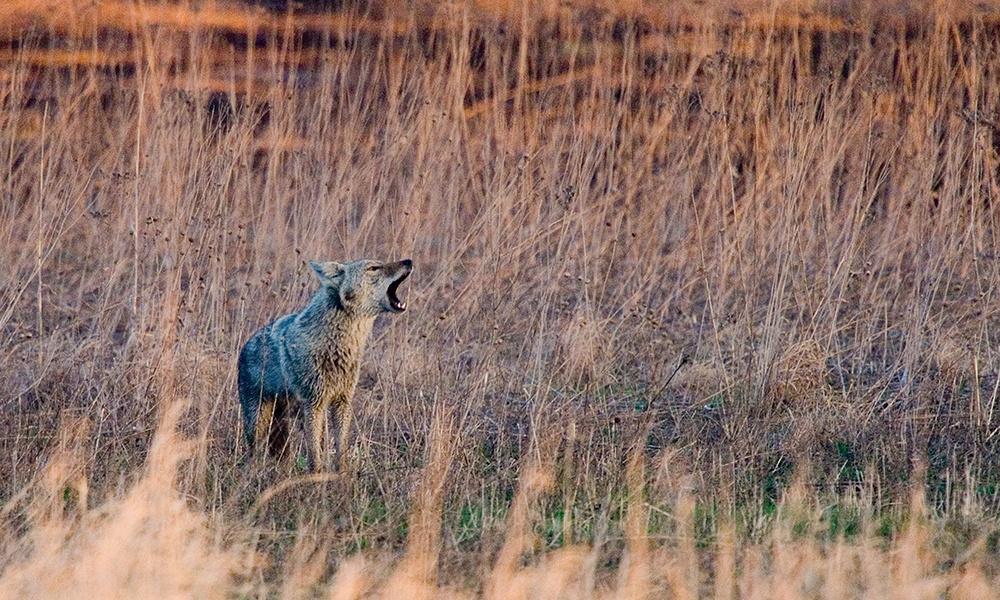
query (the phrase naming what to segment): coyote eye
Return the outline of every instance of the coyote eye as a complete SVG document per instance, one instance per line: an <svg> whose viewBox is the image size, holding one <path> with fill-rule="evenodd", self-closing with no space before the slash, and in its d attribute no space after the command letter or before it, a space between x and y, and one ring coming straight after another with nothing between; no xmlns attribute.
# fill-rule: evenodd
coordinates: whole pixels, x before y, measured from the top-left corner
<svg viewBox="0 0 1000 600"><path fill-rule="evenodd" d="M377 271L381 268L378 266L373 265L366 268L366 272L372 273Z"/></svg>

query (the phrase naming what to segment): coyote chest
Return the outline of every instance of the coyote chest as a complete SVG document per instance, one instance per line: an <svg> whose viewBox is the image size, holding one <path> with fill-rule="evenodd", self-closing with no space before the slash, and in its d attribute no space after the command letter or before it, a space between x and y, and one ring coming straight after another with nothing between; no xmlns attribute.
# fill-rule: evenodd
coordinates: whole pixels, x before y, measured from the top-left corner
<svg viewBox="0 0 1000 600"><path fill-rule="evenodd" d="M315 389L316 400L322 404L336 404L348 401L356 386L360 372L360 361L373 325L373 319L366 322L358 321L357 326L348 331L331 331L329 335L319 338L317 343L310 349L310 358L314 366L315 379L312 383Z"/></svg>

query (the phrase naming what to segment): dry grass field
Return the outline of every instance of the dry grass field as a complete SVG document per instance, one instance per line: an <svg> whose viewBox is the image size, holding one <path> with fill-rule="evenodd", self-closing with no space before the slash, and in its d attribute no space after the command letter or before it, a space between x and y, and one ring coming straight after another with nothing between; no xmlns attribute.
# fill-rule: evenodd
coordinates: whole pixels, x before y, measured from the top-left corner
<svg viewBox="0 0 1000 600"><path fill-rule="evenodd" d="M624 3L386 3L329 13L207 2L7 0L0 16L0 597L385 598L993 598L1000 572L1000 6L921 3ZM308 259L412 258L417 268L402 290L410 310L377 323L354 402L355 426L347 473L307 476L301 455L241 469L235 369L238 349L259 326L302 305L316 286Z"/></svg>

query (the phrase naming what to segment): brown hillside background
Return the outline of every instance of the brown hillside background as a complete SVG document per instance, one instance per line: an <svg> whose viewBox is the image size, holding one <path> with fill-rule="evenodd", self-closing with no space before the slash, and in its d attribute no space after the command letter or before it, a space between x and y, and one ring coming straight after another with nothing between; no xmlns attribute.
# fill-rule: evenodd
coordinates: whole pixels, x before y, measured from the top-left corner
<svg viewBox="0 0 1000 600"><path fill-rule="evenodd" d="M0 14L0 597L924 598L992 598L997 588L1000 492L1000 247L1000 5L990 2L508 2L266 3L6 0ZM403 288L409 311L377 322L353 406L356 422L347 473L306 475L300 455L241 468L235 365L239 348L258 327L303 305L316 286L308 259L413 258L417 269Z"/></svg>

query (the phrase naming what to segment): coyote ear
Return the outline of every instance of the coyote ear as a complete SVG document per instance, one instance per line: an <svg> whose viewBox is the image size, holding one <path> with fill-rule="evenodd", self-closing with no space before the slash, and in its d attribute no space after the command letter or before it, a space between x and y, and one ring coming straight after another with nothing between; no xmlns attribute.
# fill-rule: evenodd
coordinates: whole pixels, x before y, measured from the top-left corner
<svg viewBox="0 0 1000 600"><path fill-rule="evenodd" d="M339 263L331 261L329 262L324 262L310 261L310 265L317 275L321 282L328 284L334 282L343 272L343 266Z"/></svg>

